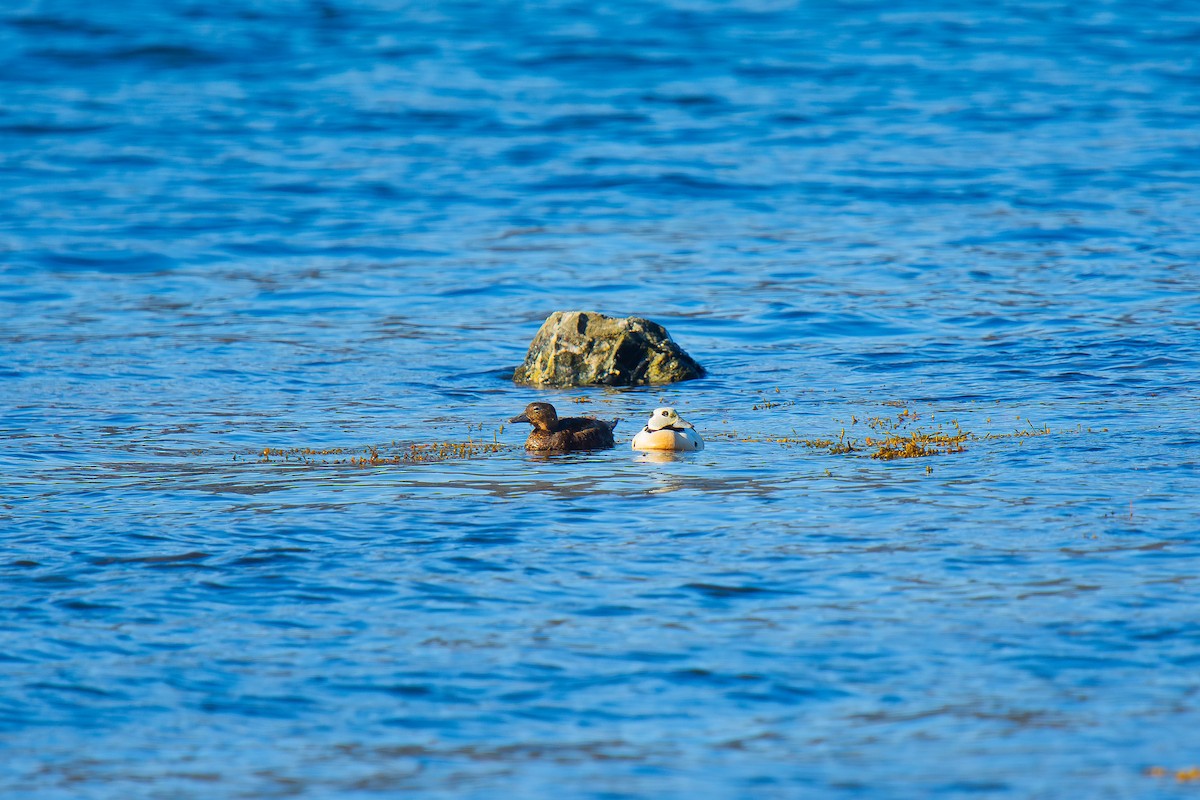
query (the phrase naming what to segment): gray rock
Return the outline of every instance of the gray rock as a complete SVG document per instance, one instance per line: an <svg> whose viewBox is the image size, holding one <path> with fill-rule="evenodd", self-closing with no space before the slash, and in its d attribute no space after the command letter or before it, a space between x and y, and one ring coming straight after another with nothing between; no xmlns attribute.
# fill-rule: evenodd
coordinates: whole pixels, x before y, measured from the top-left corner
<svg viewBox="0 0 1200 800"><path fill-rule="evenodd" d="M705 370L677 345L662 326L640 317L614 318L594 312L577 311L561 312L550 314L534 337L523 364L515 370L513 379L517 384L547 387L565 387L591 385L622 386L669 383L703 377Z"/></svg>

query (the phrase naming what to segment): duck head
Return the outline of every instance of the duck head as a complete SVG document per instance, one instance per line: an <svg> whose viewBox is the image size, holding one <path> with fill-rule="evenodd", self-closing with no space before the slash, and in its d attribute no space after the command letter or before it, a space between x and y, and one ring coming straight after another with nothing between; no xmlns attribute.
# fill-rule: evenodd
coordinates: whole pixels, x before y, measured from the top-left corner
<svg viewBox="0 0 1200 800"><path fill-rule="evenodd" d="M691 429L695 427L681 418L677 413L673 407L656 408L647 424L647 428L652 431L660 430L666 428Z"/></svg>
<svg viewBox="0 0 1200 800"><path fill-rule="evenodd" d="M521 415L511 418L509 423L531 423L537 431L554 432L558 422L557 412L551 404L542 402L529 403Z"/></svg>

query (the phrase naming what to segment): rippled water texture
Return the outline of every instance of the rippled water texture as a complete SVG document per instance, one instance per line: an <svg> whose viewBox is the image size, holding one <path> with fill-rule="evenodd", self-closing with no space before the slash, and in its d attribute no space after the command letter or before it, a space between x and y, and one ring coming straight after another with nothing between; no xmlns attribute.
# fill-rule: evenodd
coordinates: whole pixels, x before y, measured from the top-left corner
<svg viewBox="0 0 1200 800"><path fill-rule="evenodd" d="M1178 797L1197 787L1146 772L1200 764L1197 368L1200 361L1200 10L1180 2L506 2L13 0L0 10L0 432L0 793L6 798L437 796L441 797ZM576 307L654 318L710 370L707 379L654 390L534 392L507 379L546 314ZM527 457L510 418L535 398L621 421L617 450L546 459ZM656 405L673 403L709 440L704 452L661 462L634 455L625 444ZM891 427L971 432L963 453L894 461L872 460L865 439ZM469 441L502 445L469 458L412 460L412 445ZM838 438L860 449L841 455L799 441ZM395 464L355 465L372 448Z"/></svg>

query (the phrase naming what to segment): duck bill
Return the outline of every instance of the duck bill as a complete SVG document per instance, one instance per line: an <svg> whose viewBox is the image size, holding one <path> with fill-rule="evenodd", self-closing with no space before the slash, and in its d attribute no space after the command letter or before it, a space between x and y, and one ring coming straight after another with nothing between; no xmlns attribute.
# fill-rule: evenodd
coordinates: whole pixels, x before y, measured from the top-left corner
<svg viewBox="0 0 1200 800"><path fill-rule="evenodd" d="M509 420L510 423L531 423L531 421L526 414L522 413L521 415L514 417Z"/></svg>
<svg viewBox="0 0 1200 800"><path fill-rule="evenodd" d="M680 418L674 425L673 427L688 429L694 429L694 426L690 423Z"/></svg>

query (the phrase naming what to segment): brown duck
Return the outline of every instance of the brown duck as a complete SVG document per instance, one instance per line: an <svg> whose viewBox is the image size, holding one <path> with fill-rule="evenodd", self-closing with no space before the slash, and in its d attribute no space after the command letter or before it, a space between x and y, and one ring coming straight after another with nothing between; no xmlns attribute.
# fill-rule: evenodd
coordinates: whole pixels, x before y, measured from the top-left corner
<svg viewBox="0 0 1200 800"><path fill-rule="evenodd" d="M536 402L528 405L523 414L511 419L511 423L531 423L533 428L526 441L525 448L532 451L571 451L610 448L614 446L613 429L620 420L615 419L610 422L588 417L580 418L559 418L554 407L550 403Z"/></svg>

